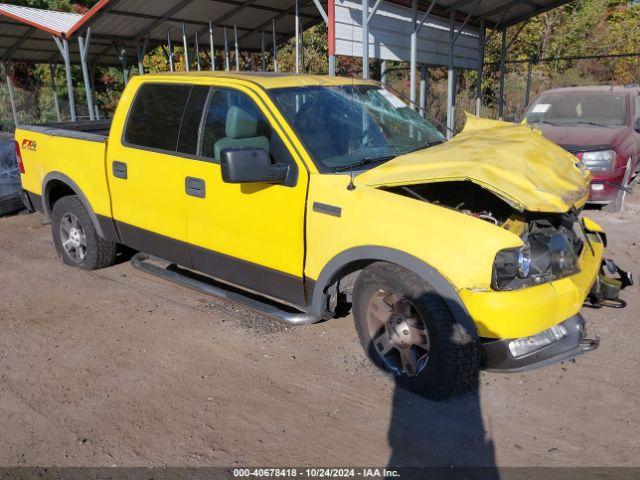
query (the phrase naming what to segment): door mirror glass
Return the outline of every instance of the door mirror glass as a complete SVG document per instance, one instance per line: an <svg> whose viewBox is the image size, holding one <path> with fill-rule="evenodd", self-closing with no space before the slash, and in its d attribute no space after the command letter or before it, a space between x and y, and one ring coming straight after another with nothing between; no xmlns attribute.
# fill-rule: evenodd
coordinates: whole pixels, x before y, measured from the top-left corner
<svg viewBox="0 0 640 480"><path fill-rule="evenodd" d="M272 164L270 157L266 150L262 149L241 148L239 149L224 149L221 153L221 163L222 177L224 182L234 184L261 183L276 184L280 184L285 182L289 168L286 164Z"/></svg>

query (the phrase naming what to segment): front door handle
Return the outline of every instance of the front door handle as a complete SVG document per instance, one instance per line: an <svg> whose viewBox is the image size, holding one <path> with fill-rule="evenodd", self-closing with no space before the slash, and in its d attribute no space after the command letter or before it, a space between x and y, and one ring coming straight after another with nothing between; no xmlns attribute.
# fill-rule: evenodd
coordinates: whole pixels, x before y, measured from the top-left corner
<svg viewBox="0 0 640 480"><path fill-rule="evenodd" d="M185 188L187 195L199 198L206 198L206 185L203 179L191 177L187 177L185 180Z"/></svg>
<svg viewBox="0 0 640 480"><path fill-rule="evenodd" d="M113 176L117 178L123 179L127 179L128 177L127 164L123 162L115 161L112 164L112 168Z"/></svg>

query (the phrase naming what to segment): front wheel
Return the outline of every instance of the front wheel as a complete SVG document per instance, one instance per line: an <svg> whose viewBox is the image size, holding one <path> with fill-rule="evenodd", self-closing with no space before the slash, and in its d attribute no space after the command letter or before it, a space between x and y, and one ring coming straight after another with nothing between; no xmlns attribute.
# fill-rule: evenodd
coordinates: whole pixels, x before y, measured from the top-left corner
<svg viewBox="0 0 640 480"><path fill-rule="evenodd" d="M417 275L397 265L385 263L375 263L364 269L354 286L353 307L355 324L359 339L367 355L374 364L394 376L401 386L431 399L446 398L462 392L477 383L479 372L478 340L457 323L443 299L436 293Z"/></svg>
<svg viewBox="0 0 640 480"><path fill-rule="evenodd" d="M56 202L53 208L51 218L52 231L54 244L59 255L65 264L87 270L93 270L107 267L113 265L116 259L116 244L99 237L85 207L77 196L67 196Z"/></svg>

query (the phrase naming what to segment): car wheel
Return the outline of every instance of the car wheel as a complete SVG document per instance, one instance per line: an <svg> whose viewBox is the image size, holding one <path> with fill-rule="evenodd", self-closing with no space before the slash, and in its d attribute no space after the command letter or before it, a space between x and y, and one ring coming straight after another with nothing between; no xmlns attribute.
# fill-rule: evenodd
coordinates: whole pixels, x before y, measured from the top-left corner
<svg viewBox="0 0 640 480"><path fill-rule="evenodd" d="M623 210L626 198L627 192L623 190L618 190L615 197L605 208L608 212L619 212ZM629 160L626 167L624 176L621 185L626 188L628 188L632 185L631 180L632 170L631 165L631 161Z"/></svg>
<svg viewBox="0 0 640 480"><path fill-rule="evenodd" d="M353 309L355 324L359 339L367 355L373 363L383 370L393 375L400 386L432 399L446 398L464 391L477 383L479 372L478 341L457 323L443 299L438 295L417 275L397 265L386 263L374 263L363 270L355 283L353 297Z"/></svg>
<svg viewBox="0 0 640 480"><path fill-rule="evenodd" d="M67 196L56 202L52 210L51 220L53 239L55 247L62 261L67 265L88 270L93 270L107 267L113 265L116 259L116 244L99 237L85 207L77 196Z"/></svg>

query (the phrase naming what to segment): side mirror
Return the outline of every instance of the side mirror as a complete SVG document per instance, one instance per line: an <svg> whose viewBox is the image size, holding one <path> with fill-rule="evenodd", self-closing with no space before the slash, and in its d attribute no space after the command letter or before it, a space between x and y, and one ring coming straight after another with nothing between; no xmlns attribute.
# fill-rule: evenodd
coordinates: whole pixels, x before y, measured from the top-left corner
<svg viewBox="0 0 640 480"><path fill-rule="evenodd" d="M635 120L634 126L634 130L638 133L640 133L640 118L639 118Z"/></svg>
<svg viewBox="0 0 640 480"><path fill-rule="evenodd" d="M283 164L272 164L269 155L266 150L260 149L243 148L241 149L226 149L221 152L221 163L222 177L224 182L232 184L264 183L273 184L284 183L286 179L289 167Z"/></svg>

